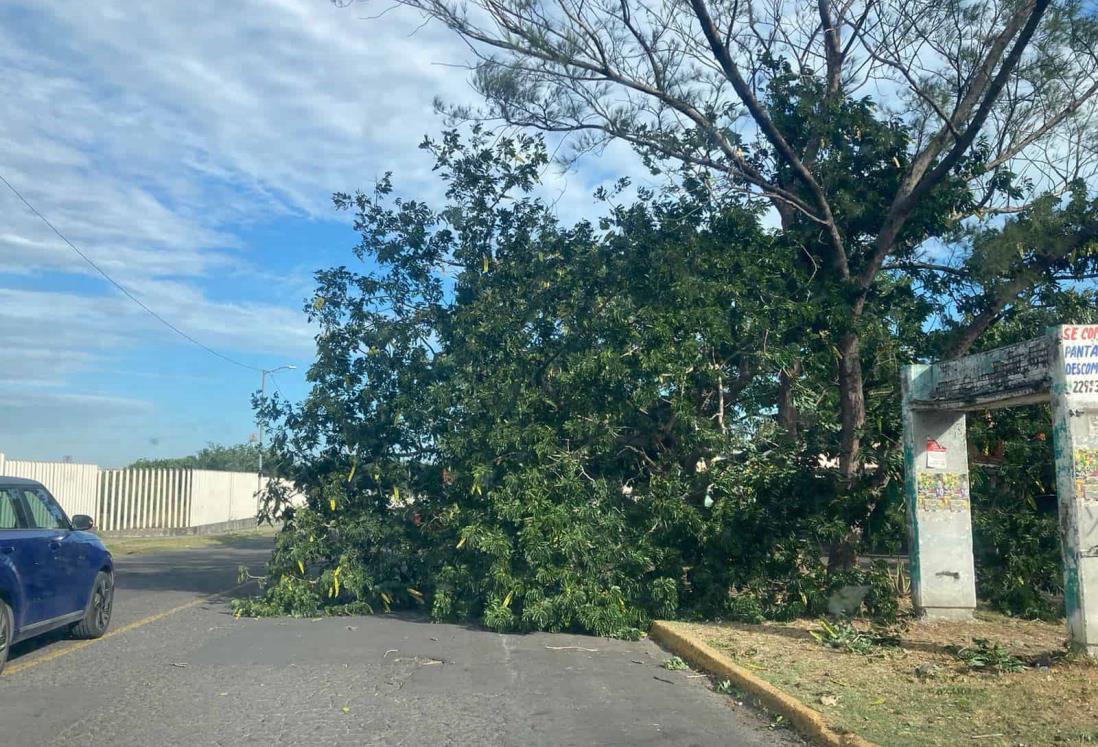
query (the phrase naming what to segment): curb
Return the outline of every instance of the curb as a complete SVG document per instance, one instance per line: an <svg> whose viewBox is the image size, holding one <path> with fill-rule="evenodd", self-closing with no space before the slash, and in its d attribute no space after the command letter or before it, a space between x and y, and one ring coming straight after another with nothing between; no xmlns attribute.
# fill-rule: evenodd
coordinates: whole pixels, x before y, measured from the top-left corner
<svg viewBox="0 0 1098 747"><path fill-rule="evenodd" d="M677 655L694 668L718 675L728 680L768 710L784 717L797 731L817 744L827 747L877 747L874 744L855 734L841 732L829 725L822 714L735 663L731 659L699 639L678 630L670 622L654 621L647 635L663 647Z"/></svg>

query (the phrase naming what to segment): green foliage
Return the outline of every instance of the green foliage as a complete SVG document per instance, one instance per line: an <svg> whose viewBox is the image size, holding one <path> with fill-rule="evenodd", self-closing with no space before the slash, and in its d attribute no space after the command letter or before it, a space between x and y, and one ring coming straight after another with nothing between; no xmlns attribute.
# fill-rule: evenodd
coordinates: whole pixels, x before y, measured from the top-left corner
<svg viewBox="0 0 1098 747"><path fill-rule="evenodd" d="M713 687L714 692L734 697L742 697L740 691L728 680L722 680L715 683Z"/></svg>
<svg viewBox="0 0 1098 747"><path fill-rule="evenodd" d="M678 656L673 656L663 662L661 666L665 669L671 671L680 671L687 670L691 667Z"/></svg>
<svg viewBox="0 0 1098 747"><path fill-rule="evenodd" d="M980 671L1000 673L1007 672L1021 672L1026 668L1023 662L1009 653L1001 644L984 639L973 639L973 645L964 647L951 647L951 651L956 658L964 663L971 669Z"/></svg>
<svg viewBox="0 0 1098 747"><path fill-rule="evenodd" d="M224 471L257 472L259 464L259 446L254 444L224 445L211 443L194 454L182 457L153 459L149 458L140 458L128 466L137 469L195 469ZM273 461L264 465L266 474L275 465ZM264 459L271 459L269 453Z"/></svg>
<svg viewBox="0 0 1098 747"><path fill-rule="evenodd" d="M851 653L862 655L868 655L877 650L879 646L892 646L897 645L898 641L897 637L888 633L864 632L859 630L848 621L830 622L825 619L820 619L820 629L809 631L813 638L822 645Z"/></svg>
<svg viewBox="0 0 1098 747"><path fill-rule="evenodd" d="M501 631L579 631L634 639L654 617L709 616L752 621L824 615L831 595L844 586L869 586L862 611L886 621L897 616L896 584L884 567L825 567L822 556L856 527L896 542L901 511L898 398L899 366L926 354L933 342L922 333L932 306L907 279L888 273L878 280L860 324L861 353L876 364L866 370L865 453L876 466L845 482L820 460L838 454L836 342L844 321L837 288L819 289L802 243L763 229L755 204L716 200L704 182L685 178L681 190L657 194L642 189L632 204L615 204L624 189L600 192L605 217L563 226L535 191L549 157L538 138L495 136L476 128L466 140L448 132L440 142L426 141L447 194L441 208L396 196L388 177L370 194L336 195L336 205L353 213L363 270L338 267L317 272L317 292L304 309L319 330L310 396L298 406L275 399L258 402L283 473L306 493L307 506L290 510L277 486L266 497L265 516L285 521L259 598L238 603L238 614L310 614L414 608L437 620L473 621ZM794 370L795 432L779 426L776 408L782 377ZM880 159L893 152L901 134L882 124ZM865 106L847 112L869 131ZM930 209L923 230L941 229Z"/></svg>
<svg viewBox="0 0 1098 747"><path fill-rule="evenodd" d="M336 203L352 211L363 241L356 251L372 269L361 275L343 267L318 272L318 290L306 311L321 328L311 396L299 406L264 401L262 415L277 424L271 441L294 480L307 493L307 507L285 513L278 494L267 495L270 516L285 519L262 599L240 604L241 614L313 614L319 610L416 608L440 620L475 620L498 630L584 631L636 638L652 618L690 614L752 619L823 613L837 583L874 583L878 571L828 575L818 549L843 521L820 519L837 494L819 468L817 447L784 440L769 413L778 371L801 341L793 331L806 317L801 297L812 269L799 266L793 249L773 241L749 206L715 203L700 184L673 195L642 194L632 206L610 206L599 223L563 226L531 192L547 157L540 140L475 134L465 143L453 134L425 144L435 155L449 201L441 210L391 196L392 186L384 179L373 195L338 195ZM874 611L891 614L884 599L873 598ZM885 324L878 341L889 345Z"/></svg>
<svg viewBox="0 0 1098 747"><path fill-rule="evenodd" d="M1063 578L1051 440L1051 418L1048 406L1032 406L1008 411L997 411L980 418L971 418L970 434L975 462L972 472L973 529L978 593L997 610L1027 618L1055 619L1063 615Z"/></svg>

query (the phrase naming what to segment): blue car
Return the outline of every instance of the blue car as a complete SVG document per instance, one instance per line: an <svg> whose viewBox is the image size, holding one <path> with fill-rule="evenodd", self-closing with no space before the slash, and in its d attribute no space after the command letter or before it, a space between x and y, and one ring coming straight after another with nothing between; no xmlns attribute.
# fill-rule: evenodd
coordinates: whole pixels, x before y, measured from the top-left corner
<svg viewBox="0 0 1098 747"><path fill-rule="evenodd" d="M114 573L112 558L98 537L90 531L94 524L89 516L76 515L70 520L48 491L37 481L0 476L0 672L4 668L11 646L20 641L66 627L78 638L97 638L104 634L109 624L113 605Z"/></svg>

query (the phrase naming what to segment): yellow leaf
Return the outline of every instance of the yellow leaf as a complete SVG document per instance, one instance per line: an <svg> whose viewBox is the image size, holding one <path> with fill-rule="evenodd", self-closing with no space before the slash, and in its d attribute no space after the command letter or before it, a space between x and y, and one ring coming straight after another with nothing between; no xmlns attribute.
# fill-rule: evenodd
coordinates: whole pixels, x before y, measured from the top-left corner
<svg viewBox="0 0 1098 747"><path fill-rule="evenodd" d="M385 592L381 592L380 595L383 601L387 607L391 603L391 599L390 595Z"/></svg>
<svg viewBox="0 0 1098 747"><path fill-rule="evenodd" d="M314 299L313 306L315 310L319 310L323 308L325 304L325 299L321 296L316 296Z"/></svg>
<svg viewBox="0 0 1098 747"><path fill-rule="evenodd" d="M504 607L508 607L512 599L513 591L510 591L505 597L502 604Z"/></svg>
<svg viewBox="0 0 1098 747"><path fill-rule="evenodd" d="M459 541L456 546L456 549L461 549L464 545L466 541L466 537L462 537Z"/></svg>
<svg viewBox="0 0 1098 747"><path fill-rule="evenodd" d="M400 496L399 487L395 486L393 488L393 496L394 500L399 500Z"/></svg>
<svg viewBox="0 0 1098 747"><path fill-rule="evenodd" d="M417 590L413 588L409 587L407 590L409 594L413 596L417 601L421 602L423 601L423 597L422 593Z"/></svg>
<svg viewBox="0 0 1098 747"><path fill-rule="evenodd" d="M485 274L489 269L489 258L485 255L482 260L482 270Z"/></svg>
<svg viewBox="0 0 1098 747"><path fill-rule="evenodd" d="M352 466L350 470L347 479L348 484L352 481L355 474L357 470L357 466L358 462L357 457L353 461Z"/></svg>
<svg viewBox="0 0 1098 747"><path fill-rule="evenodd" d="M329 503L331 512L336 510L336 502L335 498L331 498Z"/></svg>
<svg viewBox="0 0 1098 747"><path fill-rule="evenodd" d="M342 713L347 714L349 714L350 710L350 708L345 706L341 709Z"/></svg>
<svg viewBox="0 0 1098 747"><path fill-rule="evenodd" d="M305 573L305 568L303 562L304 561L298 560L298 567L301 574L304 575Z"/></svg>

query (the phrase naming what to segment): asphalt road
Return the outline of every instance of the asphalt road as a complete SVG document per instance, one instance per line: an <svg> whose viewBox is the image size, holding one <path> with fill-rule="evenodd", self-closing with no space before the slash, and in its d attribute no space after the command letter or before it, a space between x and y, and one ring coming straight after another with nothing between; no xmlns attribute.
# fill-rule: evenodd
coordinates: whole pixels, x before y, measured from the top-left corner
<svg viewBox="0 0 1098 747"><path fill-rule="evenodd" d="M56 636L18 646L0 683L0 745L232 745L257 743L281 745L739 745L754 747L803 744L787 731L772 728L754 711L708 689L705 677L660 668L667 654L649 641L627 642L568 635L500 635L487 631L388 616L346 618L233 620L224 596L208 597L235 585L239 565L262 566L271 538L259 538L241 545L118 558L115 615L109 636L89 644Z"/></svg>

